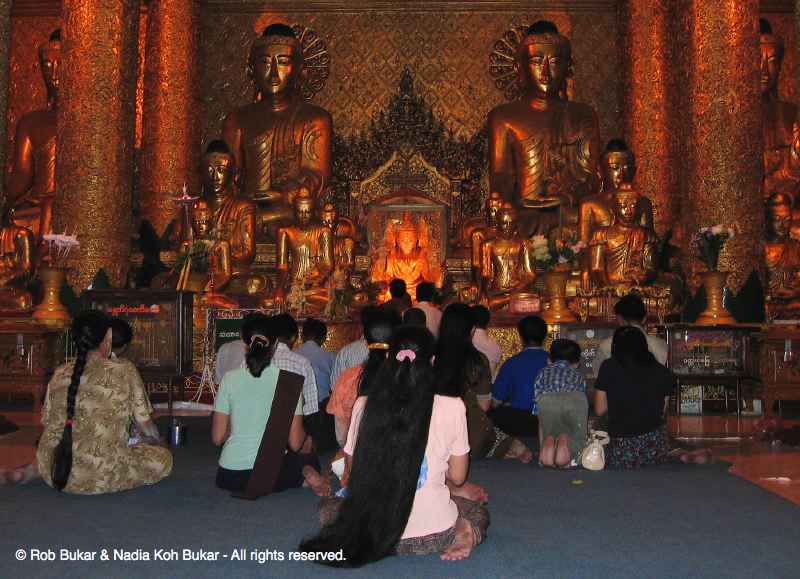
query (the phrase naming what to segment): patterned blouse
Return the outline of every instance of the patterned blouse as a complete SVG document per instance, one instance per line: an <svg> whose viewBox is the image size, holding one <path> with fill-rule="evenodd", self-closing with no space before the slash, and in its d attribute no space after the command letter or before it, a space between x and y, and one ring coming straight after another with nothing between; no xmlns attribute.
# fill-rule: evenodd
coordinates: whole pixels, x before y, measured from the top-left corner
<svg viewBox="0 0 800 579"><path fill-rule="evenodd" d="M73 464L65 491L77 494L98 494L124 490L155 483L169 475L172 469L172 455L168 449L144 443L128 445L131 421L144 422L150 420L152 409L141 378L135 366L128 360L113 361L106 359L95 359L87 362L77 391L73 427ZM48 385L47 397L42 413L43 432L37 452L38 469L44 480L52 486L51 469L54 450L61 440L66 418L66 400L74 363L70 362L57 368Z"/></svg>

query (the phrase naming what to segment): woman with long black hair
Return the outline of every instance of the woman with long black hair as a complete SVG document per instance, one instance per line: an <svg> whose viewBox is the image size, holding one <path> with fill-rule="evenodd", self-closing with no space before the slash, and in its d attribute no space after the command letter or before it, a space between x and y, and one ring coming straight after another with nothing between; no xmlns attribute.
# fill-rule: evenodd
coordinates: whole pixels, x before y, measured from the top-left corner
<svg viewBox="0 0 800 579"><path fill-rule="evenodd" d="M127 361L116 362L108 359L112 348L112 332L108 318L100 311L87 311L74 318L72 325L72 338L76 351L76 359L57 368L48 385L47 396L42 413L43 432L37 451L38 470L47 484L66 492L80 494L95 494L119 491L156 483L171 473L172 457L168 449L159 446L159 434L151 418L152 408L140 376L134 365ZM135 422L139 435L139 443L130 445L128 440L131 422Z"/></svg>
<svg viewBox="0 0 800 579"><path fill-rule="evenodd" d="M227 372L223 378L217 395L212 421L212 441L217 445L223 445L216 478L216 485L222 489L236 492L245 490L250 480L276 394L280 369L271 363L278 340L277 329L266 316L253 316L241 337L247 345L244 367ZM307 485L319 496L330 495L330 485L327 479L321 476L318 455L299 453L307 437L303 425L303 409L302 396L298 396L287 441L281 443L281 448L286 448L282 464L271 492L276 492Z"/></svg>
<svg viewBox="0 0 800 579"><path fill-rule="evenodd" d="M495 427L486 413L491 405L491 372L487 357L477 350L471 341L475 325L474 313L470 307L461 303L453 303L446 307L442 316L435 355L434 368L438 394L462 399L466 405L471 455L475 460L486 457L517 459L526 464L532 459L532 453L520 440L511 438Z"/></svg>
<svg viewBox="0 0 800 579"><path fill-rule="evenodd" d="M353 456L347 499L323 501L320 515L325 525L318 535L301 543L300 550L311 552L343 550L345 561L319 561L329 565L355 567L377 561L392 554L441 552L442 559L463 559L482 541L489 523L488 511L484 505L452 495L446 484L463 485L467 477L469 454L464 403L458 398L435 395L431 357L433 353L433 337L426 328L408 326L397 329L390 343L387 359L371 385L369 395L358 399L355 405L345 452Z"/></svg>

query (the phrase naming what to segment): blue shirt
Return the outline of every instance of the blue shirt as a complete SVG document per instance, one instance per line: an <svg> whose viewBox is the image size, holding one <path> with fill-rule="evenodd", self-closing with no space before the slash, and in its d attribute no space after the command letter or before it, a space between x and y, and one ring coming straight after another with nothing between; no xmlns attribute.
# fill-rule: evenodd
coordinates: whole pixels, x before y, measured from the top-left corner
<svg viewBox="0 0 800 579"><path fill-rule="evenodd" d="M294 352L304 357L311 363L317 385L319 396L318 400L322 401L330 396L330 380L335 358L332 353L321 348L317 343L312 340L308 340L294 350Z"/></svg>
<svg viewBox="0 0 800 579"><path fill-rule="evenodd" d="M528 347L510 358L501 366L492 388L492 398L499 402L509 401L511 407L530 411L534 414L538 414L538 409L536 405L534 394L534 381L539 371L547 365L548 353L540 347Z"/></svg>
<svg viewBox="0 0 800 579"><path fill-rule="evenodd" d="M557 360L551 365L541 370L535 381L534 388L537 399L543 394L552 393L567 393L571 392L586 393L586 383L584 375L579 371L571 366L569 362L562 360Z"/></svg>

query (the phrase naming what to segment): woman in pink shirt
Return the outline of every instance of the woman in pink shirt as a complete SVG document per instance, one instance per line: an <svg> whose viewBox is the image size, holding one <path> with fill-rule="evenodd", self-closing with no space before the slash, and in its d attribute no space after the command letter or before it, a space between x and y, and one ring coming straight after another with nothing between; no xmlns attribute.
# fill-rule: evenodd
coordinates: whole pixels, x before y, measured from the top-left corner
<svg viewBox="0 0 800 579"><path fill-rule="evenodd" d="M301 543L300 549L309 552L344 550L344 561L319 561L328 565L354 567L377 561L391 554L422 554L441 552L442 559L463 559L484 539L490 518L485 504L455 496L466 481L469 462L469 450L465 405L459 398L434 395L434 378L431 364L433 337L426 328L408 326L397 329L390 343L388 357L371 386L369 396L359 398L354 405L345 453L353 456L347 499L323 501L320 518L328 522L317 536Z"/></svg>

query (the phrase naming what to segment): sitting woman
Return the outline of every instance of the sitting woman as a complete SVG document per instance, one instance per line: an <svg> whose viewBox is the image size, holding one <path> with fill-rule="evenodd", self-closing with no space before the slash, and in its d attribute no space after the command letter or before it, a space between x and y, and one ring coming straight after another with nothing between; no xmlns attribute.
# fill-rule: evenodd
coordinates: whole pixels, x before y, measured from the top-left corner
<svg viewBox="0 0 800 579"><path fill-rule="evenodd" d="M345 370L337 382L332 392L326 411L334 416L337 442L343 447L346 441L351 419L352 410L358 396L366 396L369 385L372 381L381 365L385 361L388 348L388 343L394 330L400 326L401 319L395 310L377 310L364 324L364 336L368 346L368 357L364 363Z"/></svg>
<svg viewBox="0 0 800 579"><path fill-rule="evenodd" d="M495 427L486 413L491 405L491 372L488 359L476 349L471 340L475 326L474 313L470 307L461 303L453 303L446 307L442 316L436 350L434 367L436 378L437 394L461 398L466 406L471 456L475 459L486 457L517 459L526 464L532 459L532 453L520 440L510 437Z"/></svg>
<svg viewBox="0 0 800 579"><path fill-rule="evenodd" d="M120 491L156 483L170 474L173 462L170 450L159 446L159 434L151 418L152 408L140 376L133 363L109 361L112 345L112 331L107 317L99 311L87 311L73 319L72 337L76 350L76 359L57 368L49 383L42 418L44 429L37 451L38 470L45 482L59 490L77 494L96 494ZM129 445L129 433L132 421L139 432L139 442Z"/></svg>
<svg viewBox="0 0 800 579"><path fill-rule="evenodd" d="M434 375L431 363L433 337L426 328L407 326L398 329L392 338L387 358L370 388L370 395L356 400L345 452L353 457L347 498L323 500L320 511L324 526L318 535L301 543L300 550L310 552L343 550L345 561L317 561L328 565L356 567L379 560L391 554L426 554L440 551L442 559L463 559L484 539L489 518L485 505L452 495L448 485L465 485L469 463L469 451L465 407L459 398L434 395Z"/></svg>
<svg viewBox="0 0 800 579"><path fill-rule="evenodd" d="M280 369L270 364L277 342L277 337L272 325L266 315L250 320L243 338L248 345L244 367L227 372L223 377L217 396L212 421L212 439L215 445L223 445L215 484L222 489L232 491L242 491L247 487L273 406ZM327 496L330 492L330 484L319 472L319 461L316 454L305 454L299 453L307 436L303 427L303 413L302 396L299 396L293 408L294 417L292 421L283 462L272 492L308 486L319 496Z"/></svg>

